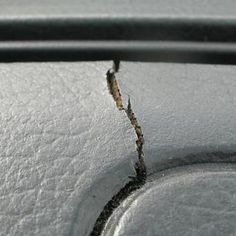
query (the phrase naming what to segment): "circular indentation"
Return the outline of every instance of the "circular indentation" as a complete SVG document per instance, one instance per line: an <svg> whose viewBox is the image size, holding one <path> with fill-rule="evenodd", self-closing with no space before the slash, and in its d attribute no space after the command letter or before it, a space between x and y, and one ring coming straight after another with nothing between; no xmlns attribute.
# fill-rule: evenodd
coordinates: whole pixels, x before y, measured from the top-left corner
<svg viewBox="0 0 236 236"><path fill-rule="evenodd" d="M160 178L160 173L151 180L141 189L126 199L113 213L111 217L108 221L102 235L126 236L135 235L135 236L144 235L201 235L236 235L236 173L235 165L200 165L193 167L187 167L162 173L163 177Z"/></svg>

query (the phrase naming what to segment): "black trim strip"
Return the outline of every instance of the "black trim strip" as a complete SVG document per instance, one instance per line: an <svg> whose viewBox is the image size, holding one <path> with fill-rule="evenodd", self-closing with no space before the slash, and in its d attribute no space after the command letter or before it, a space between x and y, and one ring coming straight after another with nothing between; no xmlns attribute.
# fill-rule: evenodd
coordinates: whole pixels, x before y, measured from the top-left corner
<svg viewBox="0 0 236 236"><path fill-rule="evenodd" d="M69 61L92 60L121 60L144 61L173 62L217 64L236 64L236 43L190 42L156 41L21 41L1 42L0 40L0 62L33 61Z"/></svg>
<svg viewBox="0 0 236 236"><path fill-rule="evenodd" d="M174 41L188 41L211 42L236 42L236 19L214 18L179 18L173 18L148 17L142 16L138 18L136 17L126 17L86 17L75 17L65 18L61 17L55 18L26 18L0 19L0 41L23 40L135 40Z"/></svg>
<svg viewBox="0 0 236 236"><path fill-rule="evenodd" d="M37 61L69 61L92 60L121 60L144 61L218 64L236 64L236 19L232 18L192 18L188 17L182 18L178 17L174 18L147 17L143 16L139 17L128 17L73 17L65 18L61 17L35 18L0 18L0 62Z"/></svg>

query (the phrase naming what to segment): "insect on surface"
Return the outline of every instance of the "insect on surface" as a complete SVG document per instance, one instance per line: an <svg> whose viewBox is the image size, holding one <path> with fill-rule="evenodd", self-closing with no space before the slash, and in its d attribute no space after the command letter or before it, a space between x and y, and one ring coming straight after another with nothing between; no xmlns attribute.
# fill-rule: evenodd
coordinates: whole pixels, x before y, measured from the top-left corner
<svg viewBox="0 0 236 236"><path fill-rule="evenodd" d="M120 110L123 110L124 109L123 106L122 96L121 95L118 83L115 77L115 74L113 70L109 70L107 73L107 79L108 85L110 92L112 95L114 100L115 100L117 108Z"/></svg>

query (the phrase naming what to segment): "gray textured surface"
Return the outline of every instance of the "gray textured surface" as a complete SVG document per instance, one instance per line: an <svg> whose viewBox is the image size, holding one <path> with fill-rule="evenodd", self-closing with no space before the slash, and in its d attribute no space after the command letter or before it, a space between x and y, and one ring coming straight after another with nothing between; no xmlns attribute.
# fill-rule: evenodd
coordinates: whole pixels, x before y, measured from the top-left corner
<svg viewBox="0 0 236 236"><path fill-rule="evenodd" d="M235 166L214 165L206 166L202 166L185 168L161 174L166 177L158 178L154 178L135 194L129 197L116 211L116 215L110 221L105 235L120 236L142 235L151 236L156 235L160 236L173 235L179 236L186 235L204 235L211 236L236 235L236 203L235 199L236 193L236 184L235 179L236 177Z"/></svg>
<svg viewBox="0 0 236 236"><path fill-rule="evenodd" d="M149 169L149 173L155 171L160 167L160 163L167 162L167 166L172 162L178 163L179 160L190 154L216 152L235 152L236 148L236 85L236 66L230 66L197 65L183 64L141 63L123 62L117 76L123 96L127 102L128 95L130 96L133 109L142 127L145 140L145 144L144 148L146 163ZM191 157L195 161L210 157L202 156L197 157L192 155L183 159L184 163L191 162ZM212 156L212 162L218 158Z"/></svg>
<svg viewBox="0 0 236 236"><path fill-rule="evenodd" d="M91 2L86 0L78 0L80 1L72 0L67 1L59 0L43 0L39 1L25 0L18 1L14 0L0 0L0 19L5 17L14 18L14 17L21 18L44 18L57 17L62 18L67 17L71 18L76 17L97 17L101 18L106 17L135 17L139 18L148 17L155 17L159 18L166 17L175 17L179 18L183 17L212 18L228 18L235 19L236 7L236 2L233 0L226 0L223 2L220 0L204 0L200 1L196 0L168 0L164 1L158 0L150 0L146 1L136 0L121 0L118 2L114 0L100 0Z"/></svg>
<svg viewBox="0 0 236 236"><path fill-rule="evenodd" d="M106 72L111 66L111 62L90 62L85 63L32 63L0 64L0 198L0 235L67 235L71 234L80 235L88 235L98 215L106 203L128 180L127 176L133 174L132 161L135 156L135 137L129 121L124 113L117 111L114 101L108 91L105 76Z"/></svg>
<svg viewBox="0 0 236 236"><path fill-rule="evenodd" d="M118 111L112 97L108 91L105 75L112 62L88 62L86 63L17 63L0 65L0 152L0 235L88 235L103 207L111 198L128 180L128 176L134 175L133 166L136 159L135 142L135 135L128 119L123 111ZM191 163L193 157L204 161L207 156L194 154L210 152L236 152L236 97L236 68L232 66L223 66L150 63L132 63L122 62L120 71L116 76L119 82L124 100L130 96L133 110L142 128L145 139L145 158L149 174L160 169L160 163L166 162L166 168L172 165L173 159L175 165ZM119 235L137 235L137 226L142 229L141 235L153 235L159 231L161 235L191 233L197 235L235 235L235 170L233 166L217 167L207 169L203 166L193 172L184 167L178 174L149 183L129 198L115 212L110 221ZM217 154L207 157L211 161L217 160ZM235 155L231 155L231 161L236 161ZM219 158L224 161L224 155ZM189 154L196 155L184 157Z"/></svg>

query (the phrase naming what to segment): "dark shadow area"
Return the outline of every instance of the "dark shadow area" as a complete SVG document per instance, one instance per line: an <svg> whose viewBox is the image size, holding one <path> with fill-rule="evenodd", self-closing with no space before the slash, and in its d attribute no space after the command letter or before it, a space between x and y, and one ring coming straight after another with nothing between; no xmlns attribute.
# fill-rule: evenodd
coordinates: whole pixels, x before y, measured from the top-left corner
<svg viewBox="0 0 236 236"><path fill-rule="evenodd" d="M205 151L200 148L191 148L187 149L170 150L170 151L165 149L157 151L158 150L145 150L145 158L148 171L148 176L161 171L178 167L197 164L212 163L236 163L236 151L226 151L228 150L221 151L215 150L217 151ZM153 153L157 153L156 157ZM160 153L158 158L158 152ZM148 162L148 158L150 158L149 160Z"/></svg>

